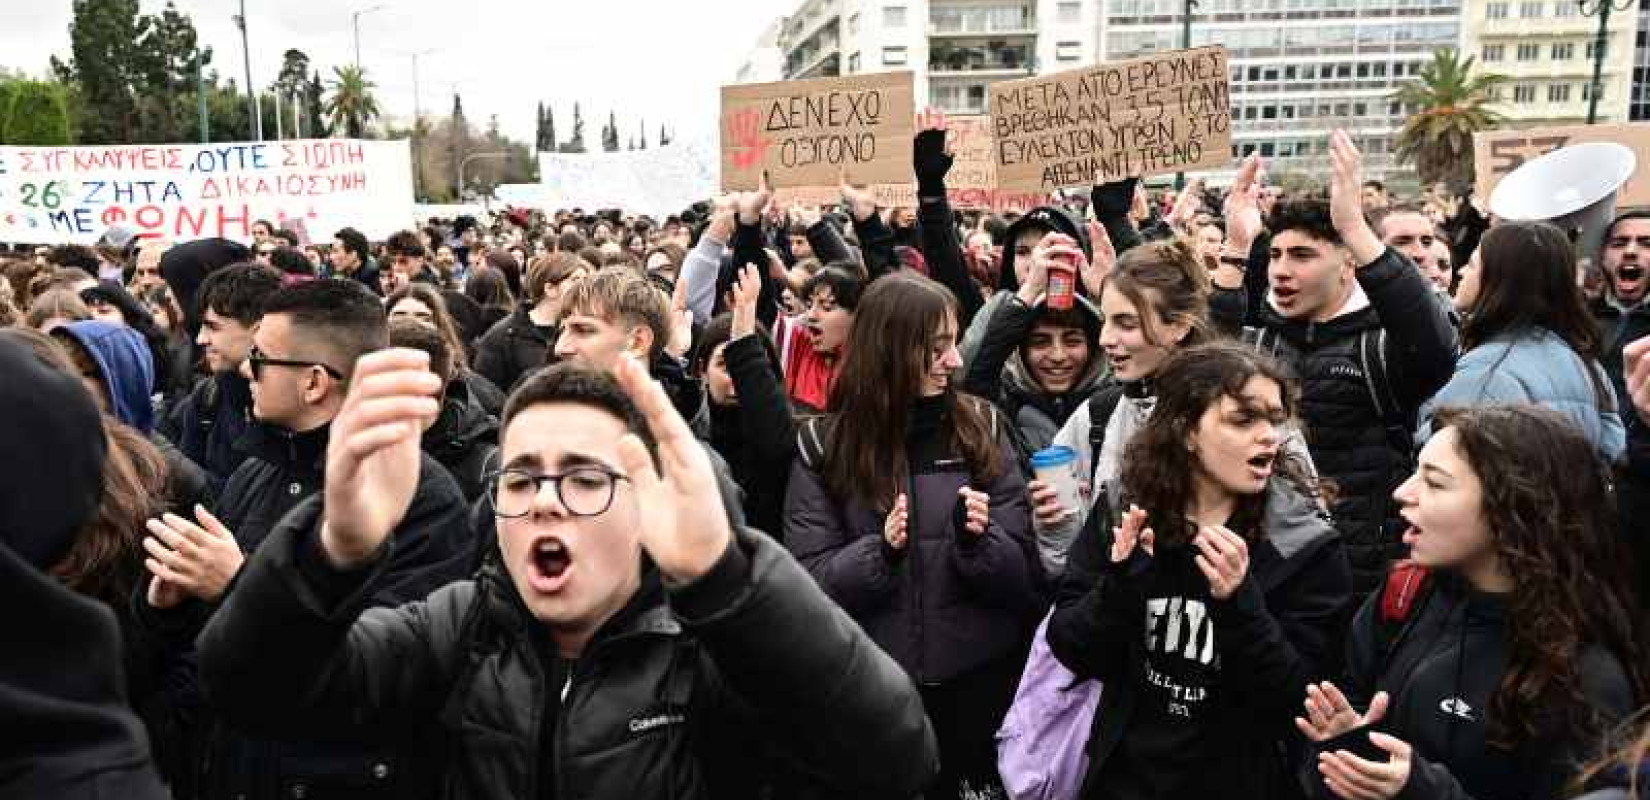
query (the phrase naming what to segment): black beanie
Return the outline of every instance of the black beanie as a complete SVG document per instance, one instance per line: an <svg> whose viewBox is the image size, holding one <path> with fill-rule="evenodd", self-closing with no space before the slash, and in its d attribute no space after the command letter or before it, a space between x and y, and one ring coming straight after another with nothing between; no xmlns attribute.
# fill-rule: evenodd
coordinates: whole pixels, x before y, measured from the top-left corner
<svg viewBox="0 0 1650 800"><path fill-rule="evenodd" d="M56 565L68 552L76 535L97 508L101 497L106 446L100 413L90 393L78 378L44 363L20 340L0 336L0 420L0 453L8 454L0 471L0 543L42 571Z"/></svg>

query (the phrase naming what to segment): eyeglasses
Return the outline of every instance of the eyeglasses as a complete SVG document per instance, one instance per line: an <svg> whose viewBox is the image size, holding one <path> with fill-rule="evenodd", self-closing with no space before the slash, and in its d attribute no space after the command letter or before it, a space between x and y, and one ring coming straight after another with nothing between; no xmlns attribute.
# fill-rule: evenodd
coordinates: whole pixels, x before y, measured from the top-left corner
<svg viewBox="0 0 1650 800"><path fill-rule="evenodd" d="M592 466L577 468L561 474L535 474L521 470L503 470L488 475L491 490L487 494L495 516L502 518L517 518L527 516L544 484L549 483L554 490L557 501L571 516L582 517L596 516L606 512L611 506L618 482L630 480L625 476L608 468Z"/></svg>
<svg viewBox="0 0 1650 800"><path fill-rule="evenodd" d="M324 362L295 360L273 359L266 356L255 344L249 351L247 360L253 380L261 380L264 367L320 368L335 379L342 381L344 377L342 373Z"/></svg>

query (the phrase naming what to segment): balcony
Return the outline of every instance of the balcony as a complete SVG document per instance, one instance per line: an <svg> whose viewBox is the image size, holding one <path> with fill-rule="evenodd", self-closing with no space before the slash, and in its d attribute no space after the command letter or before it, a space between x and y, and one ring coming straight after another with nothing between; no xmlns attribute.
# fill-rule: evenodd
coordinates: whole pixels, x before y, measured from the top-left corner
<svg viewBox="0 0 1650 800"><path fill-rule="evenodd" d="M795 80L822 77L835 77L840 75L841 54L837 49L830 49L819 53L809 60L800 62L794 70L787 62L786 80Z"/></svg>
<svg viewBox="0 0 1650 800"><path fill-rule="evenodd" d="M1009 45L1005 40L974 43L936 44L931 47L928 70L931 77L964 77L987 78L1015 77L1033 74L1035 70L1035 61L1032 47L1028 44Z"/></svg>
<svg viewBox="0 0 1650 800"><path fill-rule="evenodd" d="M977 37L982 35L1019 37L1036 35L1037 23L1031 4L1021 4L994 6L945 6L936 4L930 8L928 35L932 38Z"/></svg>

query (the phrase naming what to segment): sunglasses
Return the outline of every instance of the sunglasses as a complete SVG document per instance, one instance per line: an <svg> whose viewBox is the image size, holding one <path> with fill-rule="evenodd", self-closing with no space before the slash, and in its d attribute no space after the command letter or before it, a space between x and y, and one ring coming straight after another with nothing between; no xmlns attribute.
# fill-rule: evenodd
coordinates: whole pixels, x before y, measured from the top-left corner
<svg viewBox="0 0 1650 800"><path fill-rule="evenodd" d="M335 379L342 381L344 377L341 372L323 362L294 360L274 359L267 357L255 344L248 353L247 361L254 380L261 380L263 371L267 367L320 368Z"/></svg>

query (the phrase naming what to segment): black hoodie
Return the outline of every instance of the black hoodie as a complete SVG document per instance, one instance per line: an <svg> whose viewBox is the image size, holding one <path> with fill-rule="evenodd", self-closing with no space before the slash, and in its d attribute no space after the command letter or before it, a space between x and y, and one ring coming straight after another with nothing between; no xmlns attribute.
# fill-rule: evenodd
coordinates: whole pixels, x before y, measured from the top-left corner
<svg viewBox="0 0 1650 800"><path fill-rule="evenodd" d="M424 451L447 469L459 486L467 502L474 502L483 493L486 471L495 467L492 463L497 452L499 421L483 405L470 389L468 383L461 378L449 382L438 419L423 435L420 445Z"/></svg>
<svg viewBox="0 0 1650 800"><path fill-rule="evenodd" d="M244 245L225 239L203 239L177 245L169 249L162 255L160 267L163 276L185 316L188 333L192 341L199 332L200 315L196 299L199 287L208 275L227 265L251 260L251 253Z"/></svg>
<svg viewBox="0 0 1650 800"><path fill-rule="evenodd" d="M129 709L122 672L121 639L113 614L99 602L79 596L42 572L59 561L99 502L106 446L98 408L77 379L45 364L17 340L0 339L0 412L8 422L0 427L0 450L13 455L0 488L0 629L6 630L7 651L0 668L0 797L92 799L112 797L161 800L169 795L154 772L143 727ZM48 454L52 457L22 459L18 454Z"/></svg>
<svg viewBox="0 0 1650 800"><path fill-rule="evenodd" d="M1430 577L1431 588L1415 603L1408 623L1395 627L1378 619L1380 592L1368 598L1352 624L1347 649L1349 681L1343 688L1354 706L1362 709L1377 690L1391 694L1389 710L1377 727L1413 746L1411 775L1402 795L1405 800L1468 800L1472 798L1548 800L1562 797L1578 766L1597 756L1601 736L1631 715L1637 705L1623 665L1601 646L1585 645L1574 655L1582 698L1598 716L1596 730L1561 733L1546 715L1536 738L1509 752L1487 746L1486 709L1506 670L1509 647L1505 599L1474 591L1460 579L1439 572ZM1323 785L1312 757L1302 767L1309 784Z"/></svg>

